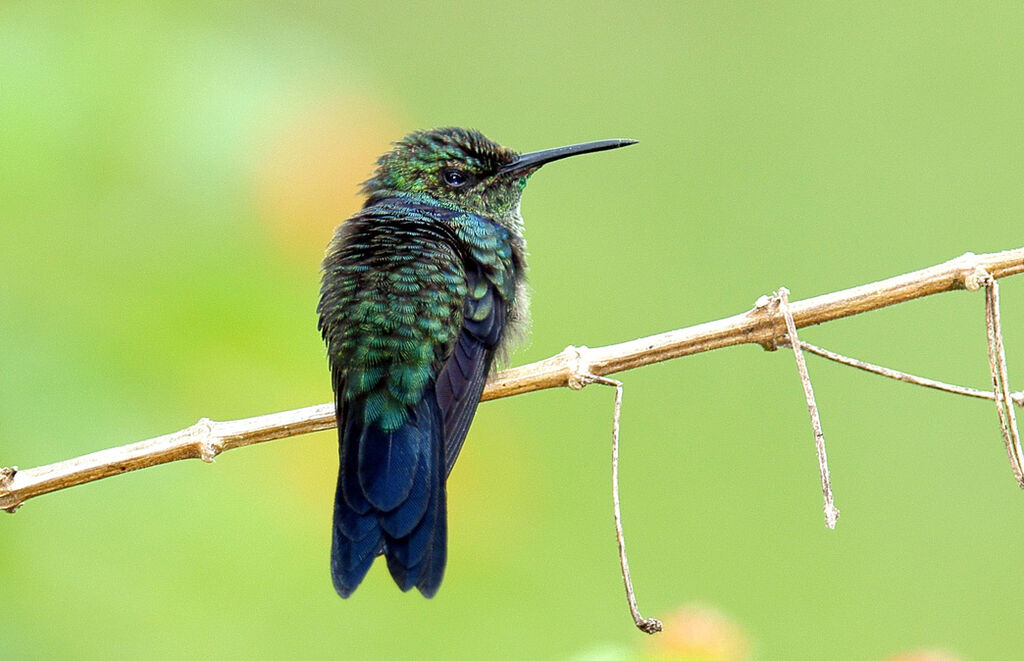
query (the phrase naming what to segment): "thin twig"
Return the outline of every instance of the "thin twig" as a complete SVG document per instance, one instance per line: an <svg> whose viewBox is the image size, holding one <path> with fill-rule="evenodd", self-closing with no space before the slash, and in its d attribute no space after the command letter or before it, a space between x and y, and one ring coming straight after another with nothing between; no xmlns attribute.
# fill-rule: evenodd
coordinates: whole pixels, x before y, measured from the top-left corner
<svg viewBox="0 0 1024 661"><path fill-rule="evenodd" d="M804 357L802 353L795 323L789 307L788 297L789 291L782 286L777 293L778 306L783 315L787 330L787 336L791 345L804 392L812 426L818 459L824 503L825 525L834 530L840 511L835 507L831 486L824 435L821 426L819 414Z"/></svg>
<svg viewBox="0 0 1024 661"><path fill-rule="evenodd" d="M627 556L621 518L618 471L620 418L623 392L623 382L611 378L594 376L593 382L616 387L616 392L613 413L612 440L612 489L614 521L619 554L620 566L630 611L637 628L646 633L653 634L662 631L663 627L661 620L653 618L644 618L639 611L631 578Z"/></svg>
<svg viewBox="0 0 1024 661"><path fill-rule="evenodd" d="M902 382L934 389L949 393L995 401L997 397L993 392L980 390L968 387L951 384L877 365L846 356L800 340L798 345L805 351L838 363ZM1024 391L1010 393L1011 400L1019 406L1024 406ZM780 345L790 346L787 341L781 341Z"/></svg>
<svg viewBox="0 0 1024 661"><path fill-rule="evenodd" d="M612 438L612 485L613 511L620 563L629 609L637 628L646 633L653 634L662 631L662 621L652 618L643 618L639 611L629 569L621 520L618 471L618 450L622 397L624 388L621 381L593 374L590 368L589 358L592 350L582 345L582 347L568 347L564 353L570 358L572 374L567 385L574 390L581 390L587 385L594 383L615 387L616 393L613 411Z"/></svg>
<svg viewBox="0 0 1024 661"><path fill-rule="evenodd" d="M994 278L986 277L984 283L986 290L986 323L989 360L997 411L1012 470L1020 486L1024 489L1024 458L1014 410L1011 399L1000 318L998 290L998 283Z"/></svg>
<svg viewBox="0 0 1024 661"><path fill-rule="evenodd" d="M183 431L39 467L0 473L0 510L13 511L30 498L132 470L188 458L212 459L219 451L334 427L333 405L325 404L228 422L203 421ZM801 328L934 294L961 289L977 289L977 273L982 269L996 279L1024 272L1024 248L998 253L976 255L969 253L945 263L878 282L790 303L794 326ZM594 375L602 376L646 365L728 346L753 343L774 349L775 331L769 310L758 308L720 320L590 350L590 369ZM553 357L492 375L482 398L486 400L568 385L574 377L573 347Z"/></svg>

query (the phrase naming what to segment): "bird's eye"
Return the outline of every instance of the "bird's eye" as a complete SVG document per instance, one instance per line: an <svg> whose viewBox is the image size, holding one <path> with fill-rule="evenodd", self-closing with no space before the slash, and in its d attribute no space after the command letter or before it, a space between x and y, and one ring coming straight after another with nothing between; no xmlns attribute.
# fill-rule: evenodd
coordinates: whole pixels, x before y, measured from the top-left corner
<svg viewBox="0 0 1024 661"><path fill-rule="evenodd" d="M442 179L446 185L452 188L457 188L466 185L469 181L469 176L464 172L456 168L447 168L442 171Z"/></svg>

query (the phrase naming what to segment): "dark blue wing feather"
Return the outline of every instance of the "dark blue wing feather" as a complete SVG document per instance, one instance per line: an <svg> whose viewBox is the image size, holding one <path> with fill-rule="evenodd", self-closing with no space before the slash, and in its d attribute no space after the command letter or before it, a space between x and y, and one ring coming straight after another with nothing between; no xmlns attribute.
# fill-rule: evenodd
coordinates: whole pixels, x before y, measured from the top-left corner
<svg viewBox="0 0 1024 661"><path fill-rule="evenodd" d="M496 348L501 339L506 319L506 304L498 295L493 285L488 284L485 295L477 299L467 298L463 326L451 355L438 376L436 393L444 418L445 440L445 476L450 472L459 454L480 399ZM470 292L484 276L478 271L466 273Z"/></svg>

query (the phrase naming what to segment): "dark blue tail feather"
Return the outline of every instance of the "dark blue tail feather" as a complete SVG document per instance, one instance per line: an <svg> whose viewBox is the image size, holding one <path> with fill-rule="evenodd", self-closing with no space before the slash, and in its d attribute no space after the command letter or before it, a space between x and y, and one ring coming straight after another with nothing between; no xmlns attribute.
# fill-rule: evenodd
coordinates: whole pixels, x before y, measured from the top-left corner
<svg viewBox="0 0 1024 661"><path fill-rule="evenodd" d="M425 441L425 430L418 428L416 420L410 419L395 431L383 431L373 424L364 426L358 439L358 472L360 487L367 500L379 511L388 512L398 507L406 501L413 485L420 447Z"/></svg>
<svg viewBox="0 0 1024 661"><path fill-rule="evenodd" d="M412 408L404 426L392 432L385 432L365 423L361 402L346 402L344 423L340 432L340 468L335 503L331 569L336 590L343 597L349 596L363 579L376 556L384 553L393 578L404 591L416 586L428 597L436 592L443 576L446 538L444 435L442 416L431 381L421 402Z"/></svg>
<svg viewBox="0 0 1024 661"><path fill-rule="evenodd" d="M409 535L422 520L430 504L431 474L431 460L429 452L422 452L419 456L413 483L407 498L403 503L380 518L380 525L388 536L392 538L401 538Z"/></svg>
<svg viewBox="0 0 1024 661"><path fill-rule="evenodd" d="M396 539L385 535L385 546L388 566L393 578L404 592L416 586L425 597L431 597L437 592L443 577L446 557L447 537L445 479L442 445L434 446L431 460L433 477L430 486L429 501L424 516L408 535Z"/></svg>
<svg viewBox="0 0 1024 661"><path fill-rule="evenodd" d="M331 570L334 586L339 595L348 598L362 581L376 557L383 547L384 541L373 513L361 514L349 506L343 495L343 474L339 473L339 477L335 499L331 562Z"/></svg>

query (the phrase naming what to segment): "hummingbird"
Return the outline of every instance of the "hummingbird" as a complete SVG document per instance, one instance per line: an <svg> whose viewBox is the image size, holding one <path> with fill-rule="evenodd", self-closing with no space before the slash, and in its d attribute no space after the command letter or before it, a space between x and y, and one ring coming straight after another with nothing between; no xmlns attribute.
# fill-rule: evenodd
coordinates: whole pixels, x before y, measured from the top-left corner
<svg viewBox="0 0 1024 661"><path fill-rule="evenodd" d="M524 335L528 320L526 250L519 200L529 177L544 164L567 157L635 144L629 139L601 140L522 154L491 141L478 131L460 128L442 128L409 134L378 160L374 175L363 184L364 207L336 229L322 265L322 283L318 308L319 328L326 344L335 399L340 465L333 511L331 574L337 594L347 598L358 587L377 556L384 555L392 578L404 592L416 587L426 598L435 595L443 578L447 553L446 482L462 446L496 356L504 357L515 339Z"/></svg>

